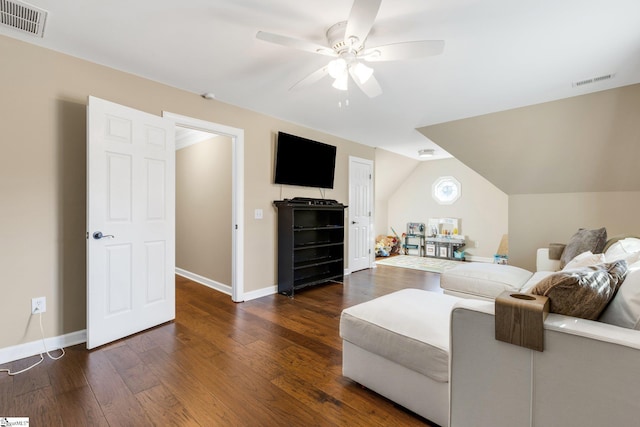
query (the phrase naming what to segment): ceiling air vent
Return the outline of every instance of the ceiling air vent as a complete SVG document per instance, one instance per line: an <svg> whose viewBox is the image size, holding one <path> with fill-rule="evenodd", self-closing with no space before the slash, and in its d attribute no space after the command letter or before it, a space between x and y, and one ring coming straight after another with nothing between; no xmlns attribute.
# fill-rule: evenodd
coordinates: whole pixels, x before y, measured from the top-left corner
<svg viewBox="0 0 640 427"><path fill-rule="evenodd" d="M616 74L608 74L596 77L575 82L571 83L573 87L578 87L590 84L596 83L613 78Z"/></svg>
<svg viewBox="0 0 640 427"><path fill-rule="evenodd" d="M0 24L37 36L43 37L47 12L43 10L22 2L5 0L0 0Z"/></svg>

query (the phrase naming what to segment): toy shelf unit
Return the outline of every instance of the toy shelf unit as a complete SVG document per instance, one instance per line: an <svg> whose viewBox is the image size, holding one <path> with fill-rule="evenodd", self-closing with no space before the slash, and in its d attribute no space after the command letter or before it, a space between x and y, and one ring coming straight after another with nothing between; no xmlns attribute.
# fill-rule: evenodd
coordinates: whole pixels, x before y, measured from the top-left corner
<svg viewBox="0 0 640 427"><path fill-rule="evenodd" d="M304 204L289 200L273 202L278 210L278 292L293 297L295 291L303 288L328 282L342 282L344 274L344 209L347 207L339 203L316 204L314 203Z"/></svg>
<svg viewBox="0 0 640 427"><path fill-rule="evenodd" d="M464 261L464 251L460 251L465 245L465 241L463 238L445 237L427 237L425 240L425 249L427 257L444 258L454 260Z"/></svg>
<svg viewBox="0 0 640 427"><path fill-rule="evenodd" d="M408 222L403 246L405 255L412 255L425 256L425 232L426 228L424 223Z"/></svg>
<svg viewBox="0 0 640 427"><path fill-rule="evenodd" d="M427 225L427 231L428 235L425 239L425 255L428 257L443 258L462 261L465 259L464 254L465 239L460 233L460 226L458 218L429 218Z"/></svg>

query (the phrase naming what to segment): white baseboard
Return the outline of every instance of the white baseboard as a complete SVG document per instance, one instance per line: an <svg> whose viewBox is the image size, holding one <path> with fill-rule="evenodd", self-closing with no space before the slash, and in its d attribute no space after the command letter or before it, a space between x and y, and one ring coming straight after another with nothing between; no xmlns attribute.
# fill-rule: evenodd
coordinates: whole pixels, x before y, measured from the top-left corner
<svg viewBox="0 0 640 427"><path fill-rule="evenodd" d="M266 296L276 294L277 292L277 286L270 286L255 291L247 292L244 293L244 302L248 301Z"/></svg>
<svg viewBox="0 0 640 427"><path fill-rule="evenodd" d="M0 349L0 364L3 364L33 356L46 352L42 340L38 340L31 342L17 345ZM86 330L82 330L59 336L47 338L45 340L46 349L55 356L59 355L53 352L54 350L79 344L86 342Z"/></svg>
<svg viewBox="0 0 640 427"><path fill-rule="evenodd" d="M232 296L232 288L229 286L188 271L180 268L176 268L175 273L180 276L184 277L208 287L228 295ZM258 290L244 293L243 297L243 301L248 301L277 293L277 286L270 286Z"/></svg>
<svg viewBox="0 0 640 427"><path fill-rule="evenodd" d="M484 257L469 255L471 256L465 256L465 260L467 261L478 262L489 263L493 263L493 258Z"/></svg>
<svg viewBox="0 0 640 427"><path fill-rule="evenodd" d="M207 278L180 268L175 267L175 272L176 274L211 288L228 295L232 296L232 290L231 286L223 284L214 280Z"/></svg>

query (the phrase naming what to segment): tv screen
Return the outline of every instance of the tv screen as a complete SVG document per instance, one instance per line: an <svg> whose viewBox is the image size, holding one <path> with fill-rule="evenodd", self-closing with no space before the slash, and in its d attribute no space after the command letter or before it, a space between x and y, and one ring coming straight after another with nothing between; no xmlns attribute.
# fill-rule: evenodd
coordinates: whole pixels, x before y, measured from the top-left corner
<svg viewBox="0 0 640 427"><path fill-rule="evenodd" d="M282 132L278 132L274 183L301 186L333 189L334 177L336 151L337 147Z"/></svg>

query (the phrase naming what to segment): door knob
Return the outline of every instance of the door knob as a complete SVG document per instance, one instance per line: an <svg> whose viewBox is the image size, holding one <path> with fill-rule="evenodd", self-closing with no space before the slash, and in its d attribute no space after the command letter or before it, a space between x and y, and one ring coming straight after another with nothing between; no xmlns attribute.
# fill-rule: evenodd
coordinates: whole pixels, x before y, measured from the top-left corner
<svg viewBox="0 0 640 427"><path fill-rule="evenodd" d="M116 236L112 235L105 235L100 231L98 231L93 233L93 238L97 240L99 240L103 238L113 238Z"/></svg>

